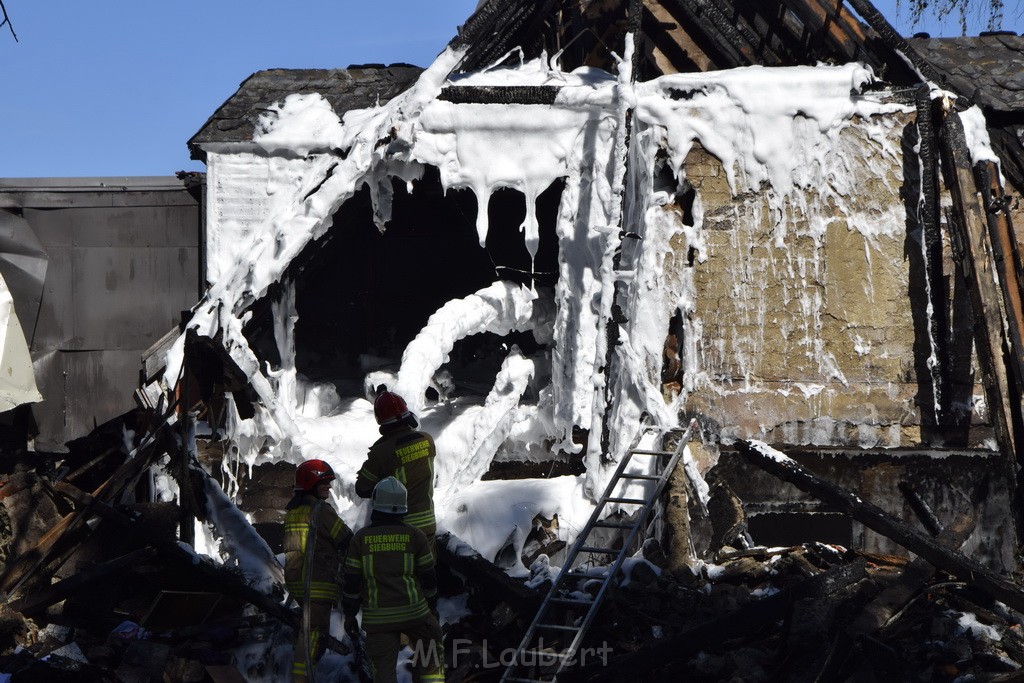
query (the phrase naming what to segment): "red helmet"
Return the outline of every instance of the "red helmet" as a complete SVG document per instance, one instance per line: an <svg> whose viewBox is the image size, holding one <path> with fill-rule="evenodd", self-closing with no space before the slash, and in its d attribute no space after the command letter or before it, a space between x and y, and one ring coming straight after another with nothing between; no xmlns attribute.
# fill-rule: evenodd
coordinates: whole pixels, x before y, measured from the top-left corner
<svg viewBox="0 0 1024 683"><path fill-rule="evenodd" d="M411 414L404 399L399 395L384 389L377 396L374 403L374 413L376 421L379 425L393 424L406 417Z"/></svg>
<svg viewBox="0 0 1024 683"><path fill-rule="evenodd" d="M297 490L312 491L319 482L326 481L333 481L336 477L334 472L330 465L324 461L319 459L311 459L300 464L297 468L295 477Z"/></svg>

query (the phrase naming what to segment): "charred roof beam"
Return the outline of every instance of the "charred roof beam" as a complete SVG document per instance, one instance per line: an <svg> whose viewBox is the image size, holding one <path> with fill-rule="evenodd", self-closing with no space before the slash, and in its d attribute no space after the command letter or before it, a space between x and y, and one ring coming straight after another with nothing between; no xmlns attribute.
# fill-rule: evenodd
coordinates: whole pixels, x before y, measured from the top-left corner
<svg viewBox="0 0 1024 683"><path fill-rule="evenodd" d="M704 30L699 37L694 31L690 34L698 43L707 42L708 46L702 48L716 68L726 68L754 63L745 57L737 47L739 43L730 39L730 34L738 37L736 29L730 25L723 18L721 22L725 25L724 34L722 30L715 32ZM662 4L680 19L681 24L701 28L704 24L701 19L703 7L699 10L695 9L694 5L702 6L702 3L691 3L687 0L664 0Z"/></svg>
<svg viewBox="0 0 1024 683"><path fill-rule="evenodd" d="M835 0L828 5L808 0L784 0L784 4L801 17L805 25L812 27L823 39L821 47L828 45L838 54L851 61L864 56L859 47L866 39L864 28L845 7L842 0Z"/></svg>

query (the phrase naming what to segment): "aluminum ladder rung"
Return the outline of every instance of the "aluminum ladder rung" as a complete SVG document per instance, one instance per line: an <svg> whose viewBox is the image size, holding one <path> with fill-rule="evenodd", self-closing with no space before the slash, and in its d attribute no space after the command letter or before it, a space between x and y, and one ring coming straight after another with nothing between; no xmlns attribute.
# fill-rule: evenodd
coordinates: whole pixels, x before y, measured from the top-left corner
<svg viewBox="0 0 1024 683"><path fill-rule="evenodd" d="M560 652L530 649L525 649L518 652L518 656L525 655L532 655L540 657L546 657L554 659L566 659L570 658L575 654L564 650ZM534 664L526 665L522 664L522 659L517 660L518 666L534 666Z"/></svg>
<svg viewBox="0 0 1024 683"><path fill-rule="evenodd" d="M603 528L625 529L629 529L634 527L636 523L622 523L612 522L598 521L593 524L594 527Z"/></svg>
<svg viewBox="0 0 1024 683"><path fill-rule="evenodd" d="M672 452L662 451L646 450L637 449L629 451L634 455L663 456L670 456L674 454Z"/></svg>
<svg viewBox="0 0 1024 683"><path fill-rule="evenodd" d="M623 479L640 480L658 481L661 477L658 475L651 475L629 474L624 474L619 478Z"/></svg>
<svg viewBox="0 0 1024 683"><path fill-rule="evenodd" d="M548 602L552 604L565 605L588 605L588 606L593 604L593 600L585 600L562 598L551 598Z"/></svg>
<svg viewBox="0 0 1024 683"><path fill-rule="evenodd" d="M584 552L604 554L615 555L619 554L620 550L616 549L601 548L590 546L582 546L578 548L578 552L582 553Z"/></svg>
<svg viewBox="0 0 1024 683"><path fill-rule="evenodd" d="M535 624L535 628L547 629L551 630L572 631L577 631L580 629L575 626L570 626L551 624Z"/></svg>
<svg viewBox="0 0 1024 683"><path fill-rule="evenodd" d="M619 503L634 504L640 504L647 505L648 503L647 499L640 499L620 497L609 497L604 499L605 502Z"/></svg>

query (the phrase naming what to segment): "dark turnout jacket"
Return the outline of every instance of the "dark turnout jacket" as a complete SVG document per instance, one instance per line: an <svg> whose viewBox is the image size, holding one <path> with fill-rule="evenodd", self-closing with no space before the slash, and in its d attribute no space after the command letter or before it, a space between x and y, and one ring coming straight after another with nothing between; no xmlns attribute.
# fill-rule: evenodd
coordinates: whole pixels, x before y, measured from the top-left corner
<svg viewBox="0 0 1024 683"><path fill-rule="evenodd" d="M362 627L368 633L400 629L421 624L431 614L428 601L436 597L436 582L435 563L426 537L420 530L387 515L384 519L378 518L357 532L350 545L346 561L343 585L343 604L347 615L362 609Z"/></svg>
<svg viewBox="0 0 1024 683"><path fill-rule="evenodd" d="M358 473L355 486L356 494L365 498L370 498L377 483L388 476L394 476L408 489L408 512L404 518L404 522L421 530L429 538L433 538L436 528L433 500L435 446L432 437L427 433L415 430L410 425L402 424L388 431L371 446L366 460Z"/></svg>
<svg viewBox="0 0 1024 683"><path fill-rule="evenodd" d="M331 505L307 492L298 492L287 505L284 527L284 543L286 588L292 596L299 600L309 599L317 601L336 602L339 596L339 576L347 547L352 537L352 531L339 517Z"/></svg>

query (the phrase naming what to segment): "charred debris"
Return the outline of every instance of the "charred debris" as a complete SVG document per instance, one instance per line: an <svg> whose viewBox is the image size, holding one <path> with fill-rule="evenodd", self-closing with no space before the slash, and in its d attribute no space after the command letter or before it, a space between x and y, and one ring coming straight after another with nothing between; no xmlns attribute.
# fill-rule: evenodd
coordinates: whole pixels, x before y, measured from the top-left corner
<svg viewBox="0 0 1024 683"><path fill-rule="evenodd" d="M770 475L899 544L917 558L878 554L818 541L768 547L755 543L740 501L725 481L709 476L707 493L681 466L671 473L667 488L637 526L642 530L623 553L629 558L614 577L578 653L579 663L562 674L560 680L702 680L1013 681L1024 664L1024 596L1017 574L1001 574L960 553L960 547L975 529L986 481L969 491L959 514L944 526L909 481L893 482L917 516L907 524L760 442L738 442L730 454L748 467ZM131 416L140 436L130 458L123 452L121 423L78 442L61 462L23 462L2 477L5 605L0 616L1 667L15 681L237 681L260 676L258 671L239 671L233 654L242 644L278 639L298 622L279 587L259 591L237 570L196 555L179 540L178 527L208 513L201 468L189 468L187 503L132 503L154 465L174 475L178 444L172 423L145 432L143 421L156 415L139 411ZM550 589L568 549L557 537L558 520L537 518L521 557L531 576L517 579L449 534L438 539L443 596L464 603L464 616L445 626L450 681L497 681ZM593 553L578 556L578 577L562 584L561 596L587 606L608 573ZM600 546L618 550L627 538L610 527L637 521L621 514L611 516ZM348 642L332 642L332 649L348 654ZM562 617L570 625L580 618L569 609ZM545 664L542 657L535 679L543 680ZM554 635L547 648L563 647Z"/></svg>

